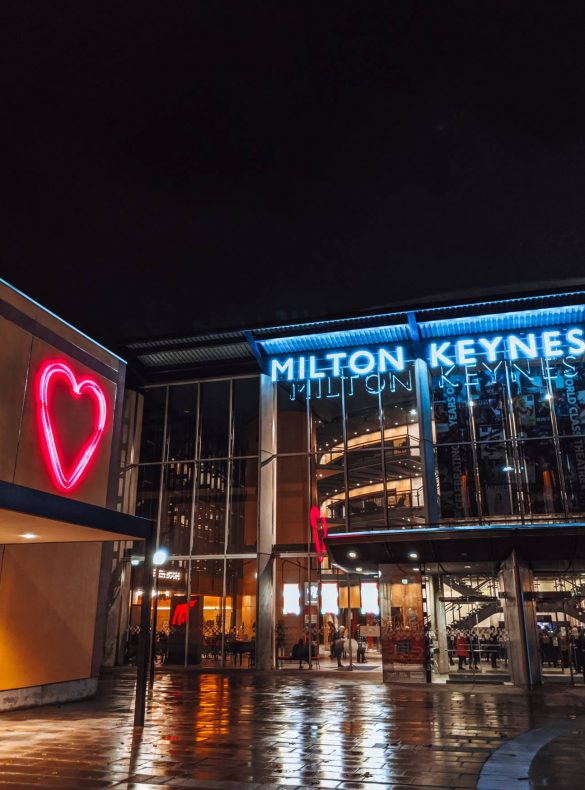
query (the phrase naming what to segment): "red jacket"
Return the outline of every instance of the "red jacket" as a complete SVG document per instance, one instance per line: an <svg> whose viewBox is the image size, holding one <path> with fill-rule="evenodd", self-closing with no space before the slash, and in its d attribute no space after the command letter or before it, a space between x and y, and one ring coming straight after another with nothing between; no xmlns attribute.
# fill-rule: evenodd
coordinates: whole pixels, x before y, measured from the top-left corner
<svg viewBox="0 0 585 790"><path fill-rule="evenodd" d="M456 655L459 656L467 657L469 652L469 646L467 638L463 635L459 635L456 639Z"/></svg>

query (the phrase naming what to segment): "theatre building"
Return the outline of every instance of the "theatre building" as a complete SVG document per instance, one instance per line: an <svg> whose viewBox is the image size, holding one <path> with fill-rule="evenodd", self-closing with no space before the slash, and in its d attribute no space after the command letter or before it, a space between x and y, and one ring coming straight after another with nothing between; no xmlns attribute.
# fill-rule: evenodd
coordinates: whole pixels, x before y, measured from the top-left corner
<svg viewBox="0 0 585 790"><path fill-rule="evenodd" d="M102 662L114 663L120 612L126 609L120 598L125 564L118 561L129 541L150 537L151 523L122 513L119 495L119 463L122 428L125 364L121 359L0 280L0 710L82 698L94 694ZM112 583L112 568L123 575L116 585Z"/></svg>
<svg viewBox="0 0 585 790"><path fill-rule="evenodd" d="M348 643L344 663L356 664L355 646L364 645L368 663L379 667L384 681L454 681L473 672L482 679L528 687L580 669L574 653L585 618L582 602L585 582L585 293L563 291L495 299L467 300L285 326L237 329L130 343L125 350L132 375L127 401L121 494L138 515L156 523L158 546L168 549L169 561L158 571L156 624L160 656L171 665L275 668L310 631L319 643L320 668L337 665L329 659L331 634L343 624L357 643ZM137 554L129 594L127 641L130 646L145 583Z"/></svg>

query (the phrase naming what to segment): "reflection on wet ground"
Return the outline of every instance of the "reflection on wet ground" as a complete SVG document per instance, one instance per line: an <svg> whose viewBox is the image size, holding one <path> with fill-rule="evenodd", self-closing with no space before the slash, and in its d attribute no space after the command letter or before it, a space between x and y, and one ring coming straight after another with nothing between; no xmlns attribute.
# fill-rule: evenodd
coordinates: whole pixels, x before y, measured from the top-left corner
<svg viewBox="0 0 585 790"><path fill-rule="evenodd" d="M377 788L474 788L483 762L504 741L530 728L585 712L584 692L553 691L531 696L509 689L478 691L448 687L420 688L391 688L363 675L357 681L347 676L309 673L230 673L226 675L178 672L158 674L144 732L132 729L133 674L126 670L111 672L102 680L98 699L87 702L2 714L2 737L0 741L0 788L111 788L142 790L157 788L204 788L222 790L253 787Z"/></svg>

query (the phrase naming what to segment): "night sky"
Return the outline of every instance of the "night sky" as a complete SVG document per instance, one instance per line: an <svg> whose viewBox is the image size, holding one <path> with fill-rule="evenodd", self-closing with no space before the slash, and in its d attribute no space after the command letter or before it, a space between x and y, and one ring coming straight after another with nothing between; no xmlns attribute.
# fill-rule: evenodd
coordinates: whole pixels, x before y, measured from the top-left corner
<svg viewBox="0 0 585 790"><path fill-rule="evenodd" d="M381 306L452 291L585 276L585 38L582 3L447 2L246 2L95 3L12 0L3 7L4 155L1 276L107 344L142 335L294 320Z"/></svg>

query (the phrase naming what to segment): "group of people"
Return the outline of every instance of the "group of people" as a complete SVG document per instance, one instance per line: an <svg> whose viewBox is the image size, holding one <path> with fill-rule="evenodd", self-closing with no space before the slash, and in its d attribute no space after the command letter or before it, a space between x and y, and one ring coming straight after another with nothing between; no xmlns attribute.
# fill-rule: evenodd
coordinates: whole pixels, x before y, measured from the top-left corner
<svg viewBox="0 0 585 790"><path fill-rule="evenodd" d="M548 667L558 667L569 668L571 662L577 672L585 672L585 629L581 627L573 627L570 631L565 627L539 628L539 645L542 666L546 663Z"/></svg>
<svg viewBox="0 0 585 790"><path fill-rule="evenodd" d="M499 669L501 660L508 667L508 636L505 630L492 626L488 629L473 628L457 630L447 629L447 640L449 663L453 667L455 657L458 662L458 670L481 671L481 663L482 659L489 661L492 669Z"/></svg>

